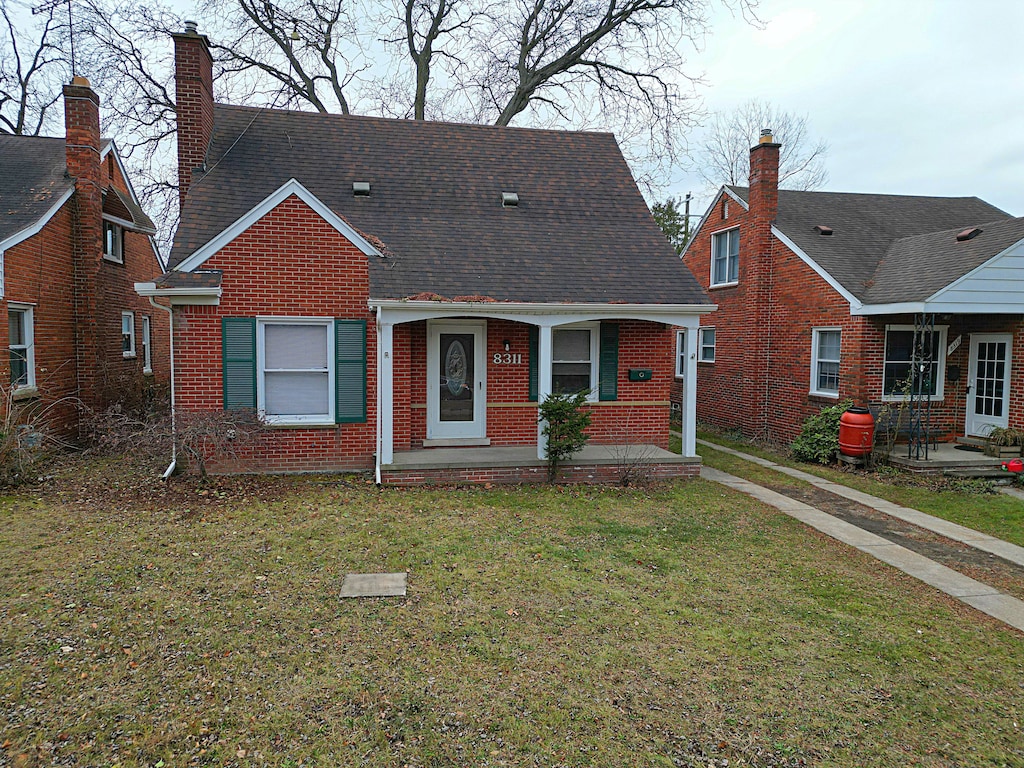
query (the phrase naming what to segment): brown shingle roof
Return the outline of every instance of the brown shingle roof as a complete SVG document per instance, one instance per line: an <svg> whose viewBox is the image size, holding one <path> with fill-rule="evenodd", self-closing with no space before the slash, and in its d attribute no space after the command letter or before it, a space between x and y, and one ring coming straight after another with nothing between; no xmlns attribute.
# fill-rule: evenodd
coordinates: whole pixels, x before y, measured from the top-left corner
<svg viewBox="0 0 1024 768"><path fill-rule="evenodd" d="M981 244L971 251L976 254L972 259L964 259L965 248L954 249L946 243L944 233L953 229L952 245L967 245L955 242L955 234L965 228L997 220L1016 221L999 209L975 197L939 197L779 190L776 227L859 300L865 303L923 300L940 288L952 282L1001 250L993 250L983 259ZM748 188L730 187L744 201L748 201ZM936 238L898 245L900 241L934 234ZM833 228L832 236L823 236L814 228L819 225ZM991 247L995 240L990 237L985 244Z"/></svg>
<svg viewBox="0 0 1024 768"><path fill-rule="evenodd" d="M207 161L208 172L194 184L185 202L170 261L174 267L293 177L359 231L383 244L387 258L370 257L373 298L404 298L426 292L450 297L480 295L500 300L546 302L710 303L698 284L676 255L651 217L612 135L329 115L216 105L214 135ZM370 196L353 196L352 182L370 182ZM502 207L501 192L517 192L519 206Z"/></svg>

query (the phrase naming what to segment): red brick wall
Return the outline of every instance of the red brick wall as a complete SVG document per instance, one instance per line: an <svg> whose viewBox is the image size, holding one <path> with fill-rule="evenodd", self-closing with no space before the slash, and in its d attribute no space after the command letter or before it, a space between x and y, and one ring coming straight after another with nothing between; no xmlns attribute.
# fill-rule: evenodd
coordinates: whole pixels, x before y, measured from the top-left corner
<svg viewBox="0 0 1024 768"><path fill-rule="evenodd" d="M357 319L367 320L367 423L310 428L271 428L242 459L247 468L271 471L296 471L371 468L376 445L376 328L367 303L369 287L367 257L294 195L284 201L205 263L203 269L223 269L223 295L219 307L184 307L176 312L176 342L178 353L176 377L178 405L183 410L222 410L221 317L294 316ZM399 348L403 334L396 333Z"/></svg>

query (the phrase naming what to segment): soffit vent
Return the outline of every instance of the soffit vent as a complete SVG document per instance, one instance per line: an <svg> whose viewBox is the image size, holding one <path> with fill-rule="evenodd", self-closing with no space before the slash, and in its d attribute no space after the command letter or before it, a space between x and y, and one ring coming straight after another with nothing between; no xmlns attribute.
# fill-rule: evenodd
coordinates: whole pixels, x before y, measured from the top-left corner
<svg viewBox="0 0 1024 768"><path fill-rule="evenodd" d="M977 227L972 227L962 231L956 235L956 240L959 242L969 241L984 231Z"/></svg>
<svg viewBox="0 0 1024 768"><path fill-rule="evenodd" d="M824 225L816 225L814 229L822 236L833 236L833 230L831 227Z"/></svg>
<svg viewBox="0 0 1024 768"><path fill-rule="evenodd" d="M360 197L361 196L370 196L371 188L369 182L353 182L352 188L354 196Z"/></svg>
<svg viewBox="0 0 1024 768"><path fill-rule="evenodd" d="M501 195L502 205L504 207L517 207L519 203L519 197L517 193L504 191Z"/></svg>

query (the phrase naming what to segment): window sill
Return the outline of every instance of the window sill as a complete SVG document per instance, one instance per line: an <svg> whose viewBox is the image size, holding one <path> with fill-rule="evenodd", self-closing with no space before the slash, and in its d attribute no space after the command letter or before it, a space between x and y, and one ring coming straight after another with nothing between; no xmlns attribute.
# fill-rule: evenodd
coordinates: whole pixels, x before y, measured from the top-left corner
<svg viewBox="0 0 1024 768"><path fill-rule="evenodd" d="M715 290L719 289L737 287L738 285L738 281L733 281L733 282L714 284L709 285L709 290Z"/></svg>
<svg viewBox="0 0 1024 768"><path fill-rule="evenodd" d="M698 365L714 365L715 361L713 360L698 360Z"/></svg>
<svg viewBox="0 0 1024 768"><path fill-rule="evenodd" d="M134 352L122 352L122 355L124 359L132 359L136 358L136 353Z"/></svg>
<svg viewBox="0 0 1024 768"><path fill-rule="evenodd" d="M123 258L118 258L108 254L104 253L102 256L103 260L112 263L121 265L125 264Z"/></svg>
<svg viewBox="0 0 1024 768"><path fill-rule="evenodd" d="M832 400L839 400L839 393L820 392L812 391L809 393L809 397L814 398Z"/></svg>
<svg viewBox="0 0 1024 768"><path fill-rule="evenodd" d="M142 372L144 376L153 376L154 374L153 369L149 368L144 368Z"/></svg>
<svg viewBox="0 0 1024 768"><path fill-rule="evenodd" d="M267 427L274 429L292 429L315 428L327 428L325 427L335 428L341 425L333 421L297 421L275 420L265 416L265 423Z"/></svg>
<svg viewBox="0 0 1024 768"><path fill-rule="evenodd" d="M11 395L11 399L16 402L36 398L40 395L38 389L34 384L30 386L22 386L15 389Z"/></svg>
<svg viewBox="0 0 1024 768"><path fill-rule="evenodd" d="M888 403L896 403L905 402L909 403L911 399L911 395L890 396L884 396L881 398L881 402ZM923 397L919 398L922 400L926 399L932 402L942 402L944 399L944 395L933 395L935 396Z"/></svg>

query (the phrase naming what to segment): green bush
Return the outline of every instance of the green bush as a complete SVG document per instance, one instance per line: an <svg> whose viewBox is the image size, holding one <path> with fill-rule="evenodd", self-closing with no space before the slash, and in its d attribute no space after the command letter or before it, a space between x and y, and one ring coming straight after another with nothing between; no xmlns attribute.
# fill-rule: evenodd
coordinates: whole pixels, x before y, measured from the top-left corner
<svg viewBox="0 0 1024 768"><path fill-rule="evenodd" d="M589 437L584 433L591 420L591 413L586 409L586 391L573 394L565 393L554 393L546 397L539 407L539 419L543 424L542 433L547 437L546 457L548 461L548 479L551 483L556 479L559 462L572 456L583 448Z"/></svg>
<svg viewBox="0 0 1024 768"><path fill-rule="evenodd" d="M801 433L791 445L791 451L794 458L800 461L811 463L830 464L835 461L839 450L839 420L843 413L852 405L852 401L846 400L835 405L822 408L820 412L808 418L803 424Z"/></svg>

